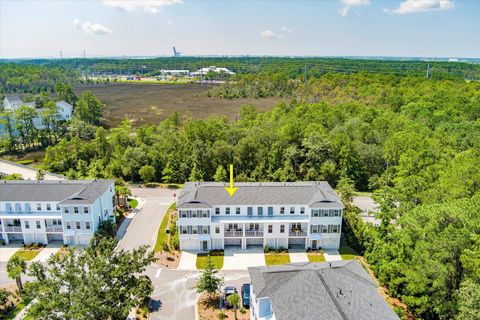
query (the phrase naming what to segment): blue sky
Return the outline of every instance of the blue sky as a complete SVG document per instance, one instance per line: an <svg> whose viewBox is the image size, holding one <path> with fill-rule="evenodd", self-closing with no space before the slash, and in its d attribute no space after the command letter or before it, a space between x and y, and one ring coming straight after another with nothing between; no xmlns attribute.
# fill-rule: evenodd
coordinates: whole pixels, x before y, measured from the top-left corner
<svg viewBox="0 0 480 320"><path fill-rule="evenodd" d="M120 0L50 1L26 1L0 0L0 58L35 57L58 57L61 49L64 57L78 57L85 48L87 56L154 56L171 55L173 44L185 55L301 55L324 56L387 56L480 57L480 1L442 0L391 0L387 1L365 0L297 1L239 1L162 0L124 1Z"/></svg>

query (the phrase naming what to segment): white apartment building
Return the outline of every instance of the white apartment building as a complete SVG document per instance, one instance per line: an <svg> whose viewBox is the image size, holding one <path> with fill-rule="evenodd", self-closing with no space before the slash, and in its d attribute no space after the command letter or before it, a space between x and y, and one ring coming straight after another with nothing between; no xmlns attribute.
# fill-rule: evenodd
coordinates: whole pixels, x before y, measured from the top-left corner
<svg viewBox="0 0 480 320"><path fill-rule="evenodd" d="M222 249L226 246L238 246L244 249L252 245L267 246L273 248L317 248L338 249L340 245L343 205L340 199L327 182L297 182L273 183L267 182L245 183L236 183L237 190L231 198L225 188L228 184L209 182L187 182L179 195L177 206L179 216L177 224L179 229L180 246L182 250L203 250Z"/></svg>
<svg viewBox="0 0 480 320"><path fill-rule="evenodd" d="M15 181L0 180L0 237L7 244L13 241L21 241L26 244L35 243L47 244L52 241L61 241L65 244L74 245L84 245L88 243L101 222L105 220L114 221L114 197L115 193L113 180L57 180L29 181L25 180Z"/></svg>

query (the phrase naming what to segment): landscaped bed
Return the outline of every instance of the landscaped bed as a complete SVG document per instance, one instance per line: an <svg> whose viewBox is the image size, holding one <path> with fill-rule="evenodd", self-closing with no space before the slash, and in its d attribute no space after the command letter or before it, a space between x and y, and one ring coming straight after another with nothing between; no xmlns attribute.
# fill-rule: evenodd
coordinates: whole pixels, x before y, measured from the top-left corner
<svg viewBox="0 0 480 320"><path fill-rule="evenodd" d="M129 208L134 209L138 206L138 200L133 198L129 198L131 199L128 199L128 202Z"/></svg>
<svg viewBox="0 0 480 320"><path fill-rule="evenodd" d="M22 249L16 252L15 253L12 257L17 256L21 257L22 259L26 261L30 261L34 259L40 252L43 248L43 245L35 244L31 244L33 245L24 245Z"/></svg>
<svg viewBox="0 0 480 320"><path fill-rule="evenodd" d="M308 251L307 254L309 262L324 262L326 261L324 255L323 250L317 250L313 251L312 249L312 251Z"/></svg>
<svg viewBox="0 0 480 320"><path fill-rule="evenodd" d="M213 250L208 253L198 253L197 256L196 265L197 269L205 269L208 262L209 256L215 269L220 269L223 267L224 257L224 251L222 250Z"/></svg>
<svg viewBox="0 0 480 320"><path fill-rule="evenodd" d="M163 219L158 231L157 240L154 248L155 256L158 260L157 259L157 264L164 267L175 268L177 267L180 259L179 241L178 231L176 225L177 216L176 205L174 202L168 209Z"/></svg>
<svg viewBox="0 0 480 320"><path fill-rule="evenodd" d="M198 308L198 320L206 320L219 319L219 314L221 313L221 309L219 309L220 301L220 295L216 295L211 298L208 294L202 294L199 299L197 304ZM237 309L237 320L246 320L250 319L249 310L244 310L247 311L243 314ZM233 309L222 309L227 317L223 319L235 320Z"/></svg>

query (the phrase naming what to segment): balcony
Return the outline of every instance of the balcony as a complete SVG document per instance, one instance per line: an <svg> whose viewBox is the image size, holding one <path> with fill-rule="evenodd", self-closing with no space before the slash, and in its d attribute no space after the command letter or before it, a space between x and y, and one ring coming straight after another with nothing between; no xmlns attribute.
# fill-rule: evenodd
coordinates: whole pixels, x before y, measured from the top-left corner
<svg viewBox="0 0 480 320"><path fill-rule="evenodd" d="M0 232L4 231L3 230L3 226L1 224L0 226Z"/></svg>
<svg viewBox="0 0 480 320"><path fill-rule="evenodd" d="M235 230L229 231L231 230L227 230L224 232L224 236L227 237L243 237L243 231L239 230Z"/></svg>
<svg viewBox="0 0 480 320"><path fill-rule="evenodd" d="M5 228L4 226L4 231L7 232L22 232L22 227L20 226L6 226Z"/></svg>
<svg viewBox="0 0 480 320"><path fill-rule="evenodd" d="M63 232L63 227L59 226L47 226L46 228L46 232L56 232L60 233Z"/></svg>
<svg viewBox="0 0 480 320"><path fill-rule="evenodd" d="M246 230L245 232L245 236L248 237L263 237L264 232L263 231L255 230Z"/></svg>
<svg viewBox="0 0 480 320"><path fill-rule="evenodd" d="M305 237L307 236L307 232L302 230L296 231L291 230L289 233L289 236L292 237Z"/></svg>

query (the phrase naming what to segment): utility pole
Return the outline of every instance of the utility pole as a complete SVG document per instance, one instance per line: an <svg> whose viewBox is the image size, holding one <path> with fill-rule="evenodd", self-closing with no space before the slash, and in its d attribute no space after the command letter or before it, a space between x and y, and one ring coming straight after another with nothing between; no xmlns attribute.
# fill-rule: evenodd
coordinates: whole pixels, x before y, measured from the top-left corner
<svg viewBox="0 0 480 320"><path fill-rule="evenodd" d="M427 79L430 79L431 75L430 74L430 63L428 63L427 68Z"/></svg>
<svg viewBox="0 0 480 320"><path fill-rule="evenodd" d="M63 59L63 54L61 49L60 52L60 59Z"/></svg>

